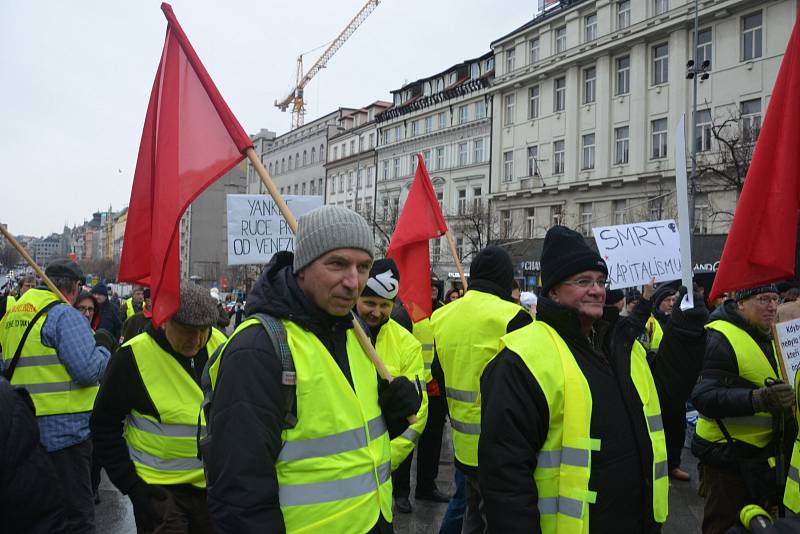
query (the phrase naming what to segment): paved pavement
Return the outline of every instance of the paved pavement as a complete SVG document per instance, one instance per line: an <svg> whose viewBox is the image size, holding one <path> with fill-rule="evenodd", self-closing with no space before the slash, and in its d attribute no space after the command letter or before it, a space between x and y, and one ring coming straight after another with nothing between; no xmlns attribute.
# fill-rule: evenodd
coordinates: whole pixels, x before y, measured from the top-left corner
<svg viewBox="0 0 800 534"><path fill-rule="evenodd" d="M697 496L697 462L688 449L684 449L683 466L692 476L691 482L670 481L669 518L663 529L663 534L686 534L699 533L702 516L702 499ZM113 487L103 473L103 478L100 488L101 502L96 509L97 533L136 534L130 502ZM411 497L415 512L411 514L395 514L395 533L400 534L436 534L447 505L421 501L415 503ZM447 438L443 444L441 463L437 485L443 491L450 494L454 493L453 476L453 455ZM415 464L412 468L412 497L413 495Z"/></svg>

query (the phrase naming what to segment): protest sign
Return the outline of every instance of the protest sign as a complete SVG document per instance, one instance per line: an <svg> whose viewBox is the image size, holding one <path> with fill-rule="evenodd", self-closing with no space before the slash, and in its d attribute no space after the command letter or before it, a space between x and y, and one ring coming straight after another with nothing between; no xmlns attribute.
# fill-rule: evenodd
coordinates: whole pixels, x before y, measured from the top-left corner
<svg viewBox="0 0 800 534"><path fill-rule="evenodd" d="M777 347L783 364L782 369L785 381L794 386L797 371L800 366L800 319L797 319L776 324L774 328L774 335Z"/></svg>
<svg viewBox="0 0 800 534"><path fill-rule="evenodd" d="M673 219L613 226L592 228L599 252L608 265L609 274L608 278L612 290L649 284L654 276L658 283L681 278L681 266L680 241L677 225Z"/></svg>
<svg viewBox="0 0 800 534"><path fill-rule="evenodd" d="M257 264L267 263L276 252L283 250L294 252L294 235L272 198L267 195L227 195L227 229L228 265ZM319 196L308 196L288 195L283 197L296 218L323 205L323 198Z"/></svg>

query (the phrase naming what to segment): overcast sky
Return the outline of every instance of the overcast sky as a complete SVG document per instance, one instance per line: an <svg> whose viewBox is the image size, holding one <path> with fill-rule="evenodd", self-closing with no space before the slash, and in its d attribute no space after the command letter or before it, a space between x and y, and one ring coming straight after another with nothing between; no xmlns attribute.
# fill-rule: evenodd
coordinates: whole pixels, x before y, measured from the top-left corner
<svg viewBox="0 0 800 534"><path fill-rule="evenodd" d="M13 234L44 235L87 220L97 209L120 209L128 203L144 115L163 43L166 23L158 1L0 1L0 186L0 219ZM384 0L305 90L308 122L338 107L360 107L378 99L390 100L390 90L488 51L490 42L531 19L536 0ZM181 24L230 107L249 134L266 127L280 134L289 130L290 114L278 111L272 103L292 89L297 55L332 41L367 0L341 0L245 1L175 0L171 3ZM322 52L322 48L304 57L307 69Z"/></svg>

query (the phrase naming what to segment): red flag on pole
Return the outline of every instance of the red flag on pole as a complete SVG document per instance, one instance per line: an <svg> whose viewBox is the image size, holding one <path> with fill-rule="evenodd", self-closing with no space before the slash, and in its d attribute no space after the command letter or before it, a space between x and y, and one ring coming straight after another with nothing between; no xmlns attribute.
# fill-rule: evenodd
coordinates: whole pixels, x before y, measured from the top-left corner
<svg viewBox="0 0 800 534"><path fill-rule="evenodd" d="M723 293L791 278L794 273L798 210L800 206L800 105L800 27L796 22L774 86L765 118L754 152L710 295L712 301Z"/></svg>
<svg viewBox="0 0 800 534"><path fill-rule="evenodd" d="M224 101L179 24L170 5L163 2L161 7L168 21L165 43L147 109L131 194L119 272L120 281L145 284L151 286L151 304L154 323L158 326L172 316L180 307L179 221L188 206L202 191L244 158L243 152L253 144Z"/></svg>
<svg viewBox="0 0 800 534"><path fill-rule="evenodd" d="M400 273L401 281L399 295L414 323L430 316L432 312L430 272L429 240L440 237L447 232L447 227L422 156L417 154L418 165L414 180L392 236L387 255L394 259Z"/></svg>

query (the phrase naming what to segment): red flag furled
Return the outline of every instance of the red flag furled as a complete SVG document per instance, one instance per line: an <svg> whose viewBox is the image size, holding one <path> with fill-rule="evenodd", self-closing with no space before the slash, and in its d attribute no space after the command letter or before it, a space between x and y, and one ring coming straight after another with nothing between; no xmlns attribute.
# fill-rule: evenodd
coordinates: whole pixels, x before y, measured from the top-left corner
<svg viewBox="0 0 800 534"><path fill-rule="evenodd" d="M180 308L179 220L189 204L205 189L244 158L243 154L253 144L223 99L180 26L170 5L163 2L161 7L168 21L165 43L147 109L131 194L119 272L120 281L150 285L153 322L158 326L168 319Z"/></svg>
<svg viewBox="0 0 800 534"><path fill-rule="evenodd" d="M395 260L399 271L401 280L399 294L412 320L416 322L430 316L432 312L429 246L429 240L440 237L447 232L447 226L437 200L436 195L422 157L418 153L417 158L418 164L414 180L392 236L387 255Z"/></svg>
<svg viewBox="0 0 800 534"><path fill-rule="evenodd" d="M794 273L797 224L800 205L800 95L800 27L796 22L774 86L765 118L739 200L710 295L711 301L723 293L791 278Z"/></svg>

